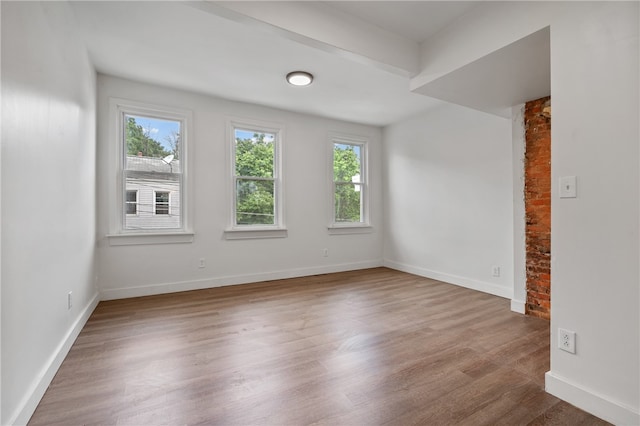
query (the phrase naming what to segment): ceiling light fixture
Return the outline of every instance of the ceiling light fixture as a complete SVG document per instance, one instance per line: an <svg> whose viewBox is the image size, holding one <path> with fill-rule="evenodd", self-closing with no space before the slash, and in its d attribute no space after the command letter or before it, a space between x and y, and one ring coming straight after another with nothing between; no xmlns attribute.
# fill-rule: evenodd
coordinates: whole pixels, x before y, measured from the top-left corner
<svg viewBox="0 0 640 426"><path fill-rule="evenodd" d="M303 71L295 71L287 74L286 79L290 84L297 86L306 86L310 84L313 80L313 74Z"/></svg>

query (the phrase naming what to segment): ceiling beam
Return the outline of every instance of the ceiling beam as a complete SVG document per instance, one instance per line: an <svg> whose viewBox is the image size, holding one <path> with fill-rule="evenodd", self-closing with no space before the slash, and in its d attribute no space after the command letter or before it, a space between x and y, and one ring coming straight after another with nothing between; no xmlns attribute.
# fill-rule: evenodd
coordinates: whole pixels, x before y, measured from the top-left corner
<svg viewBox="0 0 640 426"><path fill-rule="evenodd" d="M417 74L419 70L420 47L418 43L383 29L342 11L320 2L273 2L269 1L247 2L217 1L202 0L184 3L206 12L272 33L308 46L347 58L351 60L402 76L411 77Z"/></svg>

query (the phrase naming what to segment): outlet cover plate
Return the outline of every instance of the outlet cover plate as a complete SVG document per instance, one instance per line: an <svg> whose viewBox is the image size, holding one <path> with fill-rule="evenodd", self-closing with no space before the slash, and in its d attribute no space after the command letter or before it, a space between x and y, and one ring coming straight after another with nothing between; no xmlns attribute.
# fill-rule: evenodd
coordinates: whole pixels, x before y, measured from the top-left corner
<svg viewBox="0 0 640 426"><path fill-rule="evenodd" d="M558 347L563 350L570 353L574 354L576 353L575 338L575 332L560 328L558 330Z"/></svg>

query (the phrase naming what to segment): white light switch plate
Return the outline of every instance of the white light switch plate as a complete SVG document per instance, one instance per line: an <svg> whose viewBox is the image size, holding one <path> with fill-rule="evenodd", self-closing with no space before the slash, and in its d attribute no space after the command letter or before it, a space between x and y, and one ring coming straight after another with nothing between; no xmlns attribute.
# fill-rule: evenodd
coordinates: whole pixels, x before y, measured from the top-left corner
<svg viewBox="0 0 640 426"><path fill-rule="evenodd" d="M560 178L559 184L560 188L560 198L577 198L577 181L576 176L565 176Z"/></svg>

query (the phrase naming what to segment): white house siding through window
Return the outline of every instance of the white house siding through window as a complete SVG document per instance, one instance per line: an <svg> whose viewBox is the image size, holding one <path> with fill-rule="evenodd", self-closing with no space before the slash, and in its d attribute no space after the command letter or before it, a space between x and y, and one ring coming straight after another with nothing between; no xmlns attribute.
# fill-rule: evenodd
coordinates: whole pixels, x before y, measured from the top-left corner
<svg viewBox="0 0 640 426"><path fill-rule="evenodd" d="M168 163L161 158L155 158L139 156L126 156L126 191L125 200L126 204L125 229L173 229L181 227L180 208L181 199L180 192L181 184L180 180L181 174L180 160L174 160Z"/></svg>

